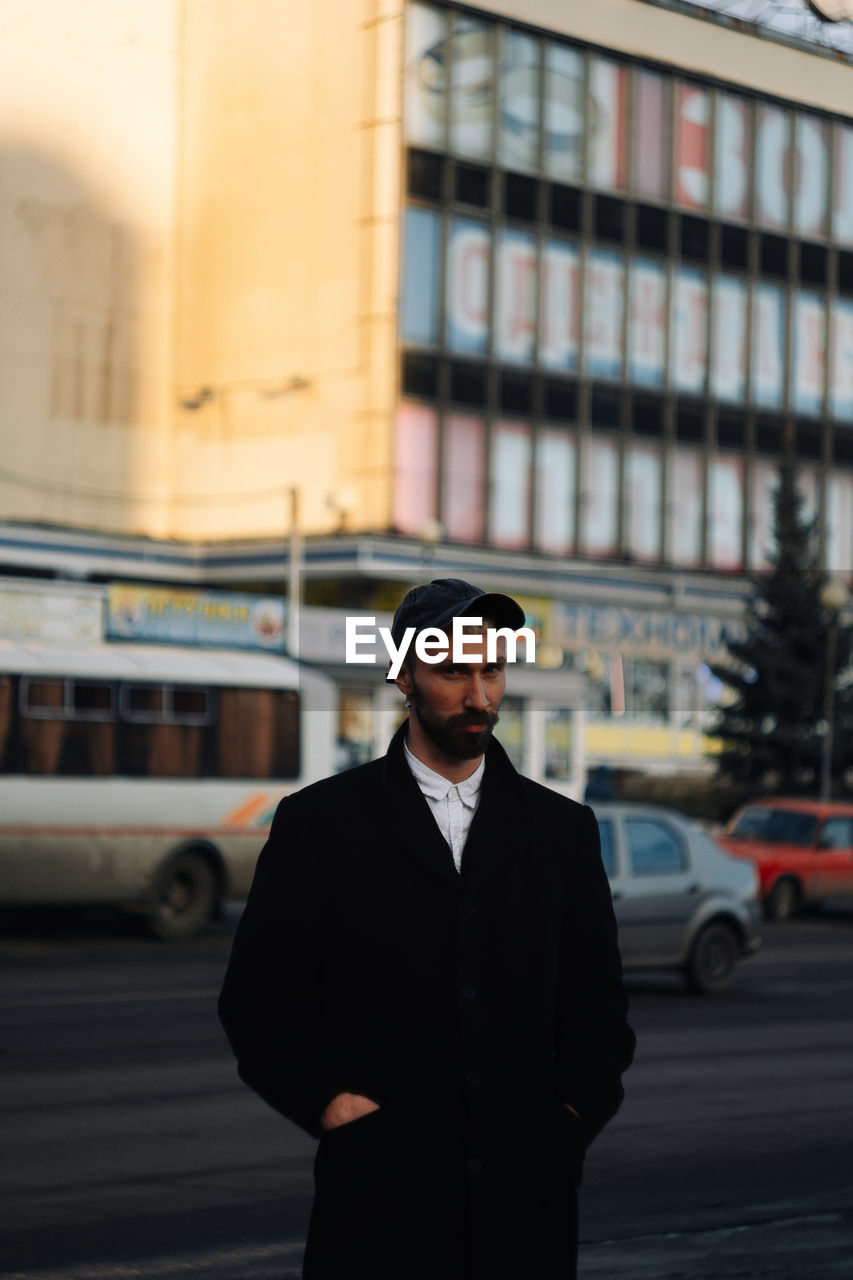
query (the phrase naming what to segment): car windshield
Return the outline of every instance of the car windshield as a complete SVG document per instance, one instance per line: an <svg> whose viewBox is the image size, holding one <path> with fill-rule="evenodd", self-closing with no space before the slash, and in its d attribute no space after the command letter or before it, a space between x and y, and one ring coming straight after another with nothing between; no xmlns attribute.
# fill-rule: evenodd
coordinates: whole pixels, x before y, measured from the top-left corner
<svg viewBox="0 0 853 1280"><path fill-rule="evenodd" d="M748 807L737 817L728 833L732 838L758 840L769 843L782 843L805 847L812 844L818 820L815 815L767 807Z"/></svg>

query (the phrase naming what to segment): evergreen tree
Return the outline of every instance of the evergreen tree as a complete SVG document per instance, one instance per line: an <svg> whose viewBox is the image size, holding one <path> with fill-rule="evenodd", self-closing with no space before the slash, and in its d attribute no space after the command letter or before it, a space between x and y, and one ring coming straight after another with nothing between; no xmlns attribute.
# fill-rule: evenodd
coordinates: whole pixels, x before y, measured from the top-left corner
<svg viewBox="0 0 853 1280"><path fill-rule="evenodd" d="M742 638L727 639L728 661L713 667L713 673L729 688L719 709L713 732L723 743L718 766L725 776L751 790L815 794L819 793L823 742L826 729L825 706L830 617L820 598L826 579L819 569L814 523L806 520L792 455L784 457L774 493L773 543L767 570L755 576ZM853 687L843 679L851 654L851 628L838 625L835 667L833 777L838 779L853 766Z"/></svg>

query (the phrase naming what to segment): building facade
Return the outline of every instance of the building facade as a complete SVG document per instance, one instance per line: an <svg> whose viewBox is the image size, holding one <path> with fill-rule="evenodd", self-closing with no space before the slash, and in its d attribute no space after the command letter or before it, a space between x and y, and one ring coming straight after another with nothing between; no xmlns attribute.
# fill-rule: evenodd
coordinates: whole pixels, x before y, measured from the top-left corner
<svg viewBox="0 0 853 1280"><path fill-rule="evenodd" d="M45 1L37 14L22 3L0 80L7 125L0 159L4 298L0 305L0 564L9 572L122 578L268 590L287 579L284 544L298 511L303 591L312 605L387 607L402 585L444 571L519 593L540 632L549 689L561 671L582 704L589 761L658 769L704 767L708 715L720 691L707 669L740 621L750 573L767 564L773 486L783 449L793 446L825 569L849 582L853 571L853 46L849 24L823 22L810 6L764 5L758 26L742 2L501 0L477 7L421 0L319 0L307 7L276 0L120 0L69 29L62 4Z"/></svg>

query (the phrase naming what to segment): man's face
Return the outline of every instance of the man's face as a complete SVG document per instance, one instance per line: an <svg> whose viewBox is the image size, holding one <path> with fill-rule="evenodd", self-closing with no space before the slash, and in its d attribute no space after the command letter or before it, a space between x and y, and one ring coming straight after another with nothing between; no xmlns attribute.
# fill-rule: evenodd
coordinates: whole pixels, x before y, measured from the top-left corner
<svg viewBox="0 0 853 1280"><path fill-rule="evenodd" d="M485 637L479 642L470 634L466 640L466 651L475 655L473 660L455 665L449 656L437 664L426 664L412 654L403 668L398 684L409 698L415 716L424 733L442 754L452 760L474 759L483 754L498 720L498 709L506 688L506 648L504 638L498 638L495 663L487 663Z"/></svg>

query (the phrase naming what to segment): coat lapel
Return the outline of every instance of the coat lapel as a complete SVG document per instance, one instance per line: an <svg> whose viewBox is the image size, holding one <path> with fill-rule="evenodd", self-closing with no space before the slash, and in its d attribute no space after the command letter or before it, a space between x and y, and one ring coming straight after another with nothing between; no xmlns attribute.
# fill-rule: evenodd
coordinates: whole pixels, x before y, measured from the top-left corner
<svg viewBox="0 0 853 1280"><path fill-rule="evenodd" d="M383 783L387 802L392 815L395 840L431 871L458 884L459 878L450 848L437 826L427 803L405 759L403 746L407 727L405 723L395 733L384 761Z"/></svg>
<svg viewBox="0 0 853 1280"><path fill-rule="evenodd" d="M480 801L463 852L461 877L456 870L449 846L436 825L427 803L405 759L403 747L406 731L405 724L395 733L384 761L384 784L387 801L393 817L395 839L434 873L468 887L478 887L490 880L508 863L523 852L527 827L524 817L525 799L517 774L500 744L494 740L489 744Z"/></svg>
<svg viewBox="0 0 853 1280"><path fill-rule="evenodd" d="M466 842L462 859L462 878L468 888L478 888L492 879L508 864L523 853L529 828L525 819L526 803L519 777L499 742L492 740L486 753L486 765L479 805Z"/></svg>

